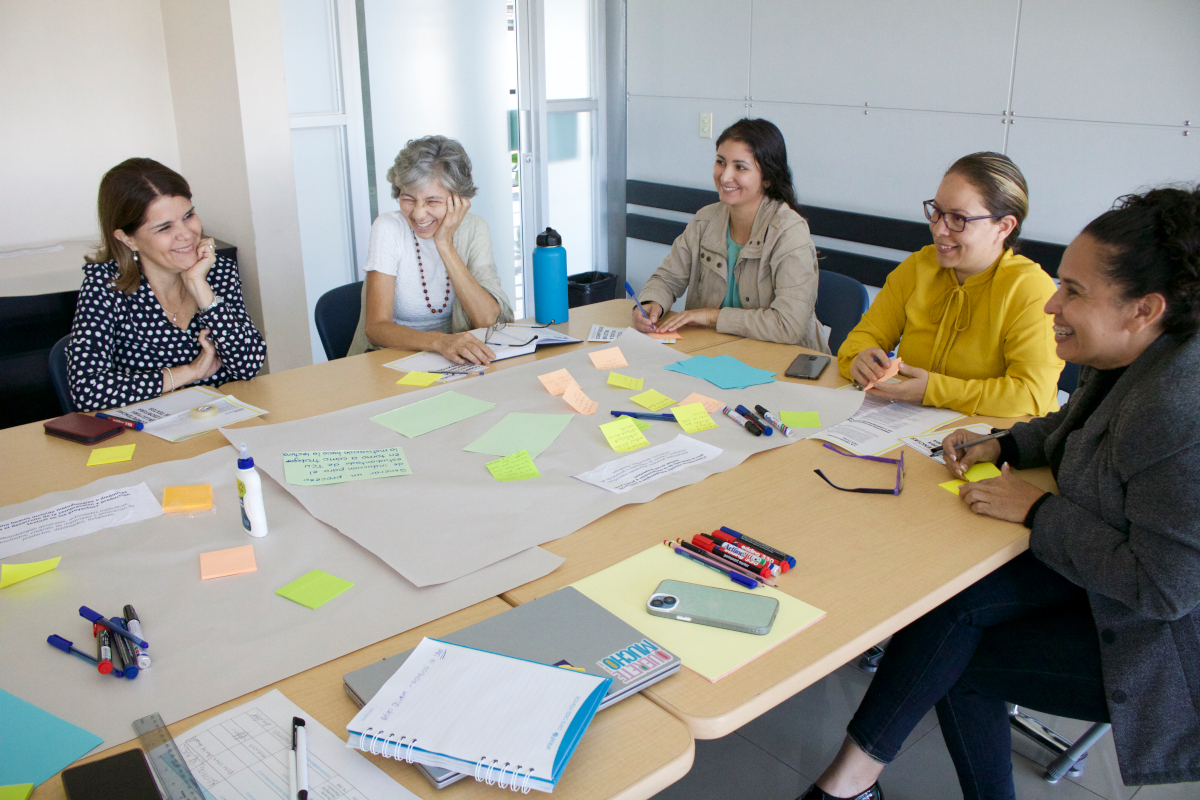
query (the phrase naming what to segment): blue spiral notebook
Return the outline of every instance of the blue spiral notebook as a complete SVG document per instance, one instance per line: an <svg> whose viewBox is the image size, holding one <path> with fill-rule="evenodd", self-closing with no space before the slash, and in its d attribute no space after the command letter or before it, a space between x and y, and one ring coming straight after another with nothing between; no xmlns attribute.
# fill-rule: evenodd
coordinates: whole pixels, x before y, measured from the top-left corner
<svg viewBox="0 0 1200 800"><path fill-rule="evenodd" d="M426 638L416 647L398 670L348 724L349 745L363 751L464 773L484 782L518 790L552 791L609 689L611 679Z"/></svg>

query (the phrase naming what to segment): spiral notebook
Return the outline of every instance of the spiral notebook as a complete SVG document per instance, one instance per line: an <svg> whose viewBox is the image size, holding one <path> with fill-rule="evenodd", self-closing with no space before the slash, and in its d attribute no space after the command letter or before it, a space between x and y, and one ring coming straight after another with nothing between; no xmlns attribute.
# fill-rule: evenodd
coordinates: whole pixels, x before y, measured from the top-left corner
<svg viewBox="0 0 1200 800"><path fill-rule="evenodd" d="M551 793L611 685L611 679L426 638L346 727L350 735L348 746L383 756L465 773L480 781L522 791L534 789Z"/></svg>

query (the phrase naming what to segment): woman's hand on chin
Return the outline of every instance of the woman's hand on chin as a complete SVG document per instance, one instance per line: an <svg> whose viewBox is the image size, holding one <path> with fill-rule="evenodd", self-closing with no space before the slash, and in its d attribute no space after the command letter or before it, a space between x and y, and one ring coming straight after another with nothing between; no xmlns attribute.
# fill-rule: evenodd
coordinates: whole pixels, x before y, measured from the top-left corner
<svg viewBox="0 0 1200 800"><path fill-rule="evenodd" d="M471 363L487 366L496 358L495 354L490 348L471 333L467 332L459 334L443 334L434 347L440 354L457 364Z"/></svg>
<svg viewBox="0 0 1200 800"><path fill-rule="evenodd" d="M445 216L434 234L435 245L452 245L454 234L464 219L471 206L470 199L451 193L446 200L447 210Z"/></svg>

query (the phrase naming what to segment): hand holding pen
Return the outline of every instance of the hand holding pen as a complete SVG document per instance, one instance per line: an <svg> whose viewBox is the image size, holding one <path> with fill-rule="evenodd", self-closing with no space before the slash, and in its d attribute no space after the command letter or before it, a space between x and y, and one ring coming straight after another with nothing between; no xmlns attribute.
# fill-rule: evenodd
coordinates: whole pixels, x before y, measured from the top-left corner
<svg viewBox="0 0 1200 800"><path fill-rule="evenodd" d="M995 463L1000 457L1001 449L997 439L1008 434L1007 430L995 434L983 435L964 429L960 429L951 432L942 439L941 451L947 469L952 476L961 479L972 465L983 462ZM932 453L938 455L937 448Z"/></svg>
<svg viewBox="0 0 1200 800"><path fill-rule="evenodd" d="M635 302L635 310L632 316L632 326L637 330L643 333L655 332L655 325L662 312L662 307L656 302L650 302L650 312L638 301L636 295L628 281L625 281L625 289L627 297Z"/></svg>

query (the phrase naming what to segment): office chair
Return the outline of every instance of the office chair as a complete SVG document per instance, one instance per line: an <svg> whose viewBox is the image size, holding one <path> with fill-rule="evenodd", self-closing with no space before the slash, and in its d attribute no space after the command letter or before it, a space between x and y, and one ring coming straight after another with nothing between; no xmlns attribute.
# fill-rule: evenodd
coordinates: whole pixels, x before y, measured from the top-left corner
<svg viewBox="0 0 1200 800"><path fill-rule="evenodd" d="M815 308L815 313L820 323L831 328L829 340L830 349L835 356L848 334L859 321L869 306L869 297L865 287L857 280L835 272L820 270L817 302Z"/></svg>
<svg viewBox="0 0 1200 800"><path fill-rule="evenodd" d="M1074 392L1077 387L1079 379L1079 365L1070 362L1066 362L1058 381L1058 389L1070 395Z"/></svg>
<svg viewBox="0 0 1200 800"><path fill-rule="evenodd" d="M1050 784L1055 784L1064 776L1079 777L1086 765L1086 759L1090 748L1110 730L1112 724L1098 722L1092 725L1076 742L1072 743L1036 719L1023 713L1018 706L1014 705L1009 713L1010 724L1013 729L1021 733L1035 743L1058 756L1046 768L1043 779Z"/></svg>
<svg viewBox="0 0 1200 800"><path fill-rule="evenodd" d="M361 311L361 296L364 282L360 281L329 290L319 299L314 310L314 320L324 350L328 360L332 361L346 356L354 337Z"/></svg>
<svg viewBox="0 0 1200 800"><path fill-rule="evenodd" d="M78 410L70 394L67 370L67 360L65 349L70 339L70 334L59 339L51 348L49 356L49 366L52 383L61 408L64 414L75 412Z"/></svg>

